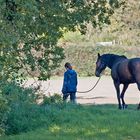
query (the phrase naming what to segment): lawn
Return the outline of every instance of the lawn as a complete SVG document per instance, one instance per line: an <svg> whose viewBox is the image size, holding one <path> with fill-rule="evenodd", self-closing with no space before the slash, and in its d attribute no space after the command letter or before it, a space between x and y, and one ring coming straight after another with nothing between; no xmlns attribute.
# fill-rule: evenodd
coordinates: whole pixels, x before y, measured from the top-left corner
<svg viewBox="0 0 140 140"><path fill-rule="evenodd" d="M38 126L37 130L26 132L28 133L22 133L17 135L0 137L0 140L140 140L140 111L136 110L137 105L129 105L127 110L118 110L116 105L72 105L67 104L67 105L60 106L58 107L54 106L53 111L53 115L49 117L51 117L51 122L49 126L42 127Z"/></svg>

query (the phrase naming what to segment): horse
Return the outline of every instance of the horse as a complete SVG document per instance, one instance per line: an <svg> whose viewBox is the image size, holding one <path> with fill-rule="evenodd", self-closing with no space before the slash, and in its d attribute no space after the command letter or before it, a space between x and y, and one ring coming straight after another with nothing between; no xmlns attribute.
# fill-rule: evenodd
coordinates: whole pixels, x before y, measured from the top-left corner
<svg viewBox="0 0 140 140"><path fill-rule="evenodd" d="M111 76L113 80L117 95L118 104L118 108L121 109L126 109L127 107L126 103L125 105L124 96L125 92L130 84L136 83L139 90L140 92L140 58L134 58L128 59L126 56L122 55L110 54L106 54L100 55L98 52L98 57L96 63L96 65L95 74L98 78L104 69L105 71L106 67L107 67L111 69ZM121 92L120 91L120 84L123 84L123 88ZM140 102L139 104L137 109L140 109Z"/></svg>

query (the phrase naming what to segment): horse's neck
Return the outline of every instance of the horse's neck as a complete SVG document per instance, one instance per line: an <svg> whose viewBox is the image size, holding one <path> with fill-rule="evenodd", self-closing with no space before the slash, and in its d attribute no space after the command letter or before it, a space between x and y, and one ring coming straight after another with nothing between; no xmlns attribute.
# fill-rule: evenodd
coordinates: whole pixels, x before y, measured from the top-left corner
<svg viewBox="0 0 140 140"><path fill-rule="evenodd" d="M107 64L107 68L108 66L111 70L112 68L115 64L120 62L121 60L125 59L125 58L117 56L109 56L109 58Z"/></svg>

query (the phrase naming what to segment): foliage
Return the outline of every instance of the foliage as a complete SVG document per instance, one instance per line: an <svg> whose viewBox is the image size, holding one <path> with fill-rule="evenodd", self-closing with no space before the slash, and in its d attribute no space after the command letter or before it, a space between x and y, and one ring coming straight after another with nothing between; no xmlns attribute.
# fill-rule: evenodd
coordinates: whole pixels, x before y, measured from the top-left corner
<svg viewBox="0 0 140 140"><path fill-rule="evenodd" d="M49 96L48 98L48 96L44 96L43 98L43 102L40 104L44 106L45 105L59 104L63 103L62 100L61 96L58 94L54 94L53 96Z"/></svg>
<svg viewBox="0 0 140 140"><path fill-rule="evenodd" d="M43 140L47 139L52 140L58 139L56 140L66 140L64 139L73 140L78 140L76 139L85 140L92 140L90 139L100 140L104 139L105 140L130 140L134 139L139 140L140 138L139 130L140 128L139 124L140 122L139 116L139 112L140 111L136 110L136 105L129 105L129 108L126 110L117 110L117 105L97 105L85 106L69 104L67 104L61 108L59 107L61 106L52 106L46 109L48 112L48 116L47 113L41 116L40 120L38 120L37 125L42 119L52 122L47 126L42 126L41 122L37 130L31 132L25 133L19 135L0 137L4 140L22 140L26 139L31 140L36 140L40 139Z"/></svg>
<svg viewBox="0 0 140 140"><path fill-rule="evenodd" d="M41 105L37 104L38 98L39 97L38 94L36 94L34 90L29 88L23 88L14 83L8 83L10 84L6 84L1 90L1 92L3 96L4 97L0 98L0 108L1 106L0 113L0 134L16 134L22 132L26 132L30 130L34 130L35 129L39 127L37 126L46 126L50 124L49 120L51 119L49 118L52 113L49 108L54 105L58 105L62 104L62 100L60 95L56 94L54 96L48 97L43 98L43 102Z"/></svg>
<svg viewBox="0 0 140 140"><path fill-rule="evenodd" d="M22 102L24 103L28 103L32 104L37 102L36 101L38 97L38 96L32 88L25 88L21 87L18 85L16 85L18 84L14 82L10 83L12 82L8 83L4 86L1 88L2 92L2 93L7 100L9 107L18 106L18 104Z"/></svg>
<svg viewBox="0 0 140 140"><path fill-rule="evenodd" d="M53 71L54 75L56 75L63 76L64 70L64 65L67 61L72 63L74 69L77 71L79 77L80 76L93 76L95 72L95 66L98 52L99 53L101 54L106 53L113 53L121 55L125 55L129 58L135 57L139 57L140 52L140 48L132 46L133 47L129 46L114 45L110 46L97 46L91 42L79 42L78 44L74 42L70 43L71 42L67 43L66 42L64 50L66 58L62 62L60 67ZM105 72L106 75L108 75L110 74L110 70L108 68ZM62 44L63 46L63 43Z"/></svg>
<svg viewBox="0 0 140 140"><path fill-rule="evenodd" d="M58 106L59 108L59 106L63 107L62 101L60 96L56 94L55 95L50 97L44 98L43 103L41 105L29 102L28 103L26 99L26 102L21 99L22 100L18 100L18 103L15 102L11 104L11 109L7 117L7 122L6 120L7 125L8 125L6 130L6 134L17 134L22 132L26 132L37 129L39 127L47 127L55 120L54 118L57 112L58 111L53 112L53 107Z"/></svg>
<svg viewBox="0 0 140 140"><path fill-rule="evenodd" d="M109 26L105 26L100 32L98 29L89 28L90 35L90 39L94 40L95 43L101 41L115 41L116 44L118 44L126 46L139 46L140 42L140 33L139 35L140 29L140 13L139 0L129 0L125 1L125 6L115 11L114 15L111 18L111 23Z"/></svg>
<svg viewBox="0 0 140 140"><path fill-rule="evenodd" d="M0 94L0 136L4 134L5 133L6 125L7 118L7 114L9 111L8 103L6 99L6 97L5 99L1 93Z"/></svg>
<svg viewBox="0 0 140 140"><path fill-rule="evenodd" d="M111 31L113 35L114 32L115 36L118 36L118 40L124 44L125 45L130 45L128 46L132 45L137 46L140 44L140 7L138 3L139 3L139 0L133 0L135 1L129 0L128 0L125 5L123 9L122 7L122 10L117 10L115 14L114 15L114 20L116 19L115 25L118 24L118 29L117 26L114 26L114 27Z"/></svg>
<svg viewBox="0 0 140 140"><path fill-rule="evenodd" d="M7 83L7 84L2 86L0 96L0 128L2 131L1 130L0 135L3 131L3 133L7 133L7 131L11 131L14 129L11 129L11 121L9 121L9 119L11 116L15 119L16 119L16 115L14 116L12 112L14 111L18 111L16 109L20 110L23 104L24 107L31 106L31 104L36 104L37 95L35 94L33 90L28 88L29 89L23 88L14 83ZM19 115L19 112L17 112L17 115ZM12 125L17 125L13 123Z"/></svg>
<svg viewBox="0 0 140 140"><path fill-rule="evenodd" d="M139 29L140 21L139 22L140 13L139 0L127 0L129 1L125 1L125 6L116 10L114 14L111 18L111 24L107 26L103 26L102 30L99 30L99 28L94 29L91 25L91 23L87 24L87 31L85 35L80 35L79 32L71 32L65 33L63 39L59 40L59 44L64 48L65 56L66 56L64 60L62 62L60 67L53 71L55 76L56 75L61 75L62 77L64 70L64 63L68 61L72 63L74 68L78 71L79 76L90 76L94 75L95 67L95 62L97 57L97 53L100 52L101 54L106 53L114 53L122 55L122 54L127 56L129 58L135 57L139 57L140 51L140 27ZM95 45L99 42L112 42L112 46L99 46ZM105 74L110 74L107 70Z"/></svg>
<svg viewBox="0 0 140 140"><path fill-rule="evenodd" d="M28 75L32 75L32 71L38 71L38 76L41 81L50 77L51 70L52 70L59 66L59 64L64 57L63 48L57 46L58 39L62 37L64 32L68 31L72 31L79 30L83 35L86 31L86 23L91 22L94 27L98 26L101 28L103 24L110 24L110 16L114 13L114 9L118 8L124 3L119 0L101 0L97 1L79 0L81 1L69 0L70 1L62 0L53 1L47 0L28 0L24 1L18 0L1 0L0 3L0 27L1 31L0 38L0 60L1 58L0 67L0 76L2 80L12 79L16 75L19 70L24 69L21 73L18 73L18 76L24 75L25 70Z"/></svg>
<svg viewBox="0 0 140 140"><path fill-rule="evenodd" d="M8 116L7 123L8 127L7 125L6 133L7 135L12 134L17 134L23 132L28 132L29 130L33 130L39 127L40 126L44 125L46 126L48 125L47 121L49 121L45 118L44 117L45 114L44 113L43 114L44 110L42 110L39 106L34 104L24 103L20 102L17 106L13 106L10 111Z"/></svg>
<svg viewBox="0 0 140 140"><path fill-rule="evenodd" d="M92 41L92 43L96 44L97 42L112 41L117 44L119 45L126 46L135 46L139 47L140 41L140 13L139 0L127 0L126 2L125 0L125 5L122 7L114 11L116 12L111 16L110 20L111 24L107 26L103 26L102 30L97 29L99 28L93 28L90 23L87 26L87 30L86 35L84 38L90 42ZM83 41L82 39L81 41ZM74 36L73 37L74 39Z"/></svg>

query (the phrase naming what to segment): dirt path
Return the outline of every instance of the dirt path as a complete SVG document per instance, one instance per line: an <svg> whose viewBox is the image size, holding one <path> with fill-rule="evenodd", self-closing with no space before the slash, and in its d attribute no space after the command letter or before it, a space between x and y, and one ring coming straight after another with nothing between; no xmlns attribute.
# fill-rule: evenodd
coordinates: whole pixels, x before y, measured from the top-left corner
<svg viewBox="0 0 140 140"><path fill-rule="evenodd" d="M95 89L87 93L77 93L77 102L83 104L112 104L117 103L116 93L115 89L113 85L113 81L112 81L111 77L107 76L102 76L101 79ZM46 92L44 93L46 94L50 94L57 93L61 94L61 90L63 81L63 78L58 78L60 79L55 79L43 82L41 82L42 87L42 91ZM128 87L128 88L125 95L125 100L127 104L138 104L140 100L140 93L137 88L136 84L133 84ZM86 78L79 78L78 81L78 91L85 91L91 89L98 79L99 78L93 77L88 77ZM29 85L33 83L33 81L29 80L31 81L27 84Z"/></svg>

